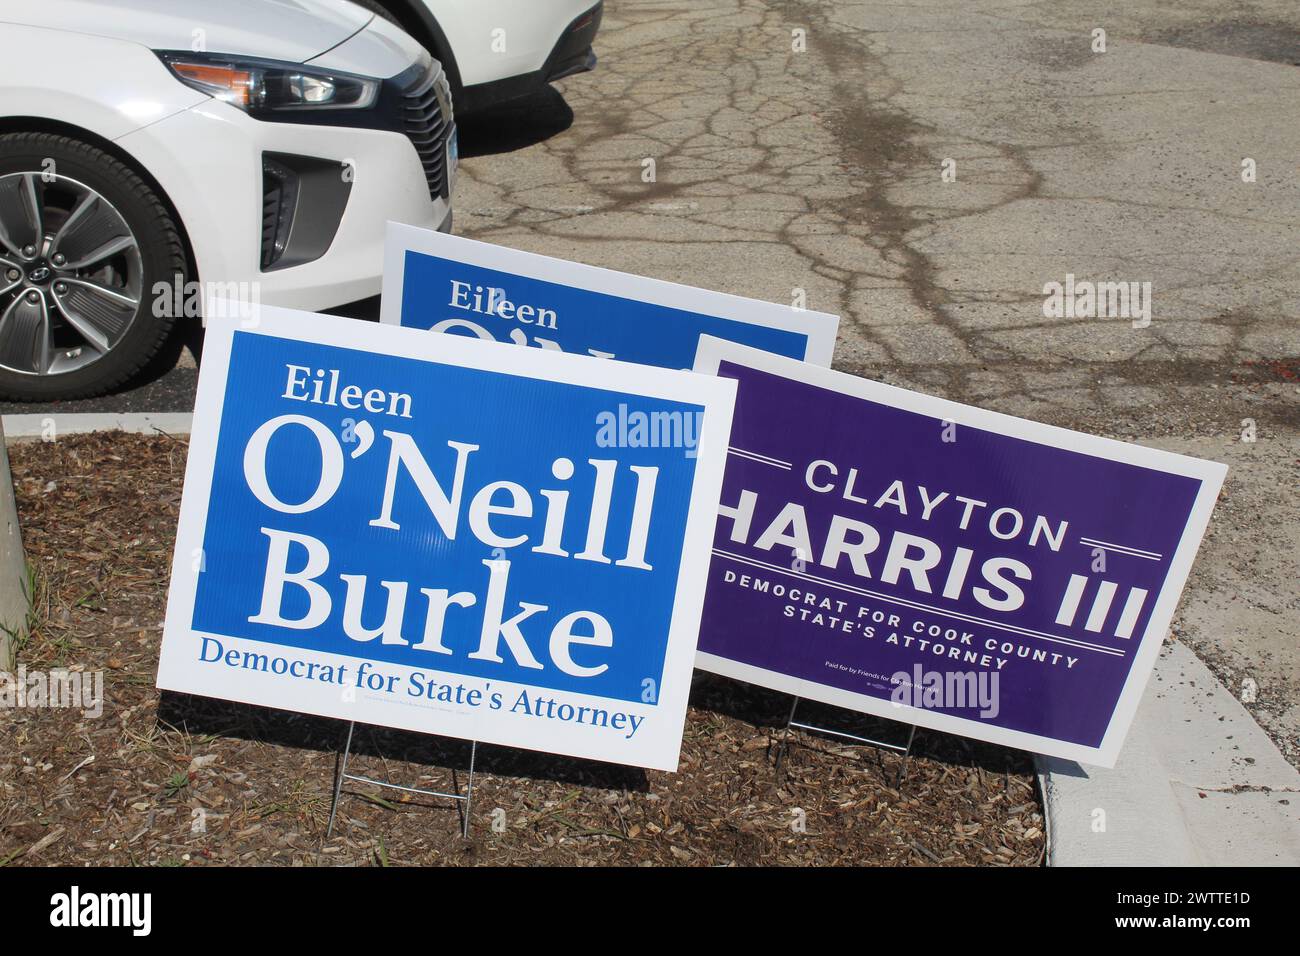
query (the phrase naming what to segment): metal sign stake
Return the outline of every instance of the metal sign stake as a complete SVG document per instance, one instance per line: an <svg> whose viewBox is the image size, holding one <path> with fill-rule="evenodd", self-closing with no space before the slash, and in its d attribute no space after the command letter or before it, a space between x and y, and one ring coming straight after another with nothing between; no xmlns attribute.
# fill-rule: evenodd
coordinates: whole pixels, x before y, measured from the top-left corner
<svg viewBox="0 0 1300 956"><path fill-rule="evenodd" d="M910 729L906 745L902 745L881 741L837 730L800 722L794 719L801 698L794 695L784 734L778 747L775 764L775 773L779 775L783 759L791 738L795 729L825 734L886 750L902 753L903 759L896 781L896 788L901 786L910 758L916 731L916 725L908 725Z"/></svg>
<svg viewBox="0 0 1300 956"><path fill-rule="evenodd" d="M337 761L331 808L324 842L328 842L331 836L344 779L384 788L432 797L449 799L464 803L462 831L463 839L469 836L477 741L471 741L471 747L466 790L465 794L451 793L406 786L348 773L347 766L355 725L355 721L349 721L345 745ZM455 773L453 769L453 787L455 784Z"/></svg>

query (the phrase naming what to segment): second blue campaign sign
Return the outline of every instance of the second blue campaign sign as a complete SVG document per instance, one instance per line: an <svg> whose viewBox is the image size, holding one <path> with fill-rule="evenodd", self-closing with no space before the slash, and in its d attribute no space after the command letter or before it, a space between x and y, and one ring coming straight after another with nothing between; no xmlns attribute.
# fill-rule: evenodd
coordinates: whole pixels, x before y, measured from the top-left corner
<svg viewBox="0 0 1300 956"><path fill-rule="evenodd" d="M562 352L614 359L659 367L682 369L693 366L698 339L703 334L825 367L830 366L838 325L837 316L634 276L390 222L387 234L381 321L386 323Z"/></svg>

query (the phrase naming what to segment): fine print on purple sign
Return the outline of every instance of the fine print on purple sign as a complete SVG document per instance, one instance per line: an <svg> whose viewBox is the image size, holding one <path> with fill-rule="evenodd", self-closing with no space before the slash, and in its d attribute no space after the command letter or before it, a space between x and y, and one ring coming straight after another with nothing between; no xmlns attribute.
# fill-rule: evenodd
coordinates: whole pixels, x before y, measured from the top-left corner
<svg viewBox="0 0 1300 956"><path fill-rule="evenodd" d="M737 380L738 392L698 645L697 667L792 694L921 726L1101 766L1113 766L1157 656L1226 472L1222 465L1056 428L914 393L703 336L694 370Z"/></svg>

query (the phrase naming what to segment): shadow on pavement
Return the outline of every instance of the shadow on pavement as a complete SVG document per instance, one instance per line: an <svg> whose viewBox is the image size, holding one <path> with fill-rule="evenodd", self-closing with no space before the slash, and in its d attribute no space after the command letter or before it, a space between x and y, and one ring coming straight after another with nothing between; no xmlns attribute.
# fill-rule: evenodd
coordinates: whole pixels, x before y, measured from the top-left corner
<svg viewBox="0 0 1300 956"><path fill-rule="evenodd" d="M459 156L466 158L509 152L537 144L567 129L572 125L574 114L560 93L549 85L531 95L495 106L458 121Z"/></svg>

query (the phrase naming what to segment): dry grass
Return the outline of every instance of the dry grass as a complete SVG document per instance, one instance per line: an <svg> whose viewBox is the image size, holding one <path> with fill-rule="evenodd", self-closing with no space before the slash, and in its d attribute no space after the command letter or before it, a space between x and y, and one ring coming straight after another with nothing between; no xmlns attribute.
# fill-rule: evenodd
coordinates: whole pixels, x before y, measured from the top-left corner
<svg viewBox="0 0 1300 956"><path fill-rule="evenodd" d="M332 840L321 850L342 723L157 691L153 685L186 446L173 438L100 434L12 446L10 453L37 598L34 628L19 658L29 670L64 666L105 673L105 714L93 720L74 710L12 710L0 714L0 865L392 864L741 865L1039 864L1044 850L1041 808L1027 755L921 730L901 791L895 786L900 757L799 734L777 776L773 758L789 698L739 683L697 673L678 775L650 772L493 747L480 747L471 841L460 839L457 811L446 801L410 802L402 795L349 784ZM468 746L458 741L358 727L353 771L443 789L467 760ZM809 707L801 719L845 720ZM870 730L898 737L906 728L887 724Z"/></svg>

